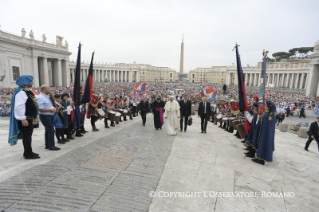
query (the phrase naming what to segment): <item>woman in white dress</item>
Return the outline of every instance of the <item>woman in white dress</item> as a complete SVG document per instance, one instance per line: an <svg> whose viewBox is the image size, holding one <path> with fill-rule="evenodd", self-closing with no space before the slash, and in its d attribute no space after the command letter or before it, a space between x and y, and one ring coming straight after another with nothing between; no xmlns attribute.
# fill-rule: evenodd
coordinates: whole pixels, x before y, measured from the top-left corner
<svg viewBox="0 0 319 212"><path fill-rule="evenodd" d="M176 135L176 131L180 128L179 127L180 107L178 102L174 100L174 96L170 96L170 100L166 103L164 108L165 110L165 116L164 114L165 119L167 134L170 135Z"/></svg>

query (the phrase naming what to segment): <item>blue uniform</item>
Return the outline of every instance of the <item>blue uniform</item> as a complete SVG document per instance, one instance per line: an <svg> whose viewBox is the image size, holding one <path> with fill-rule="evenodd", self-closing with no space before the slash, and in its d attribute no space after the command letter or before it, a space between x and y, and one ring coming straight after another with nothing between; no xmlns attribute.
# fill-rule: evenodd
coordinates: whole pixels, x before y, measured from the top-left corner
<svg viewBox="0 0 319 212"><path fill-rule="evenodd" d="M276 117L274 113L275 112L265 112L259 119L257 123L253 145L253 146L257 151L257 158L263 160L267 162L272 162L273 158L274 145L275 133Z"/></svg>

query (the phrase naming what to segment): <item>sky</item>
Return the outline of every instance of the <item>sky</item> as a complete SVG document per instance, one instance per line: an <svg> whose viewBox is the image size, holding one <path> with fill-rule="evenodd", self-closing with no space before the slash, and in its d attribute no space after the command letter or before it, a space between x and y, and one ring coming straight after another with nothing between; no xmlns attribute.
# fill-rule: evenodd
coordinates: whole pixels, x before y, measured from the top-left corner
<svg viewBox="0 0 319 212"><path fill-rule="evenodd" d="M51 1L45 0L0 0L0 30L20 35L23 27L27 32L27 37L32 29L36 40L42 40L42 34L45 34L49 43L55 42L55 35L63 36L69 44L70 60L76 60L77 48L80 41L82 45L82 61L90 61L92 52L95 51L95 61L101 63L133 63L148 64L160 67L169 67L179 72L182 35L184 35L184 73L199 67L204 68L215 66L230 65L236 61L234 48L236 41L240 46L239 50L243 66L256 64L261 61L263 49L268 50L270 57L273 52L285 51L297 47L313 46L319 38L318 17L319 0L268 0L264 1L256 0L107 0L94 0L87 1L59 0Z"/></svg>

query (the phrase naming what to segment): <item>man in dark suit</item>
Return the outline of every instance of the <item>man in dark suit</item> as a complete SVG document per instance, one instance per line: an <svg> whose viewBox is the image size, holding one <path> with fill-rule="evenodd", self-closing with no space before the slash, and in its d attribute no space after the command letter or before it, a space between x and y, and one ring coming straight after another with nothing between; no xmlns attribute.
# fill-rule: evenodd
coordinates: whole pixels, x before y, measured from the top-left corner
<svg viewBox="0 0 319 212"><path fill-rule="evenodd" d="M318 151L319 149L319 117L317 117L317 121L316 121L312 123L311 124L309 128L308 135L309 137L308 141L307 141L304 149L307 151L308 151L308 148L311 142L315 139L318 145Z"/></svg>
<svg viewBox="0 0 319 212"><path fill-rule="evenodd" d="M198 119L200 116L201 120L201 133L206 133L207 124L208 120L211 118L211 108L210 103L207 102L207 98L205 97L204 97L202 102L199 104L198 113Z"/></svg>
<svg viewBox="0 0 319 212"><path fill-rule="evenodd" d="M180 100L179 102L180 108L180 130L182 133L183 127L183 120L185 117L184 128L184 132L186 132L187 128L188 117L189 119L191 116L191 102L192 101L188 100L188 96L185 93L184 95L184 100Z"/></svg>
<svg viewBox="0 0 319 212"><path fill-rule="evenodd" d="M140 102L138 108L139 114L141 115L143 123L143 126L145 126L146 120L146 114L149 113L150 108L149 107L149 102L147 101L145 95L142 100Z"/></svg>

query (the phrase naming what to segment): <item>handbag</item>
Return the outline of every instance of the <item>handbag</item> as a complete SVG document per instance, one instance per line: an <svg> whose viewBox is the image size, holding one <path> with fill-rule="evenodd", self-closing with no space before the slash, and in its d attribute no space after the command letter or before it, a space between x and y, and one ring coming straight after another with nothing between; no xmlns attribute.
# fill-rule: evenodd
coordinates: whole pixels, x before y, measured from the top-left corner
<svg viewBox="0 0 319 212"><path fill-rule="evenodd" d="M59 113L55 113L52 120L53 124L55 128L64 128L64 126L58 114Z"/></svg>
<svg viewBox="0 0 319 212"><path fill-rule="evenodd" d="M193 121L192 122L192 118L190 118L189 120L188 118L188 123L186 123L190 126L191 126Z"/></svg>

